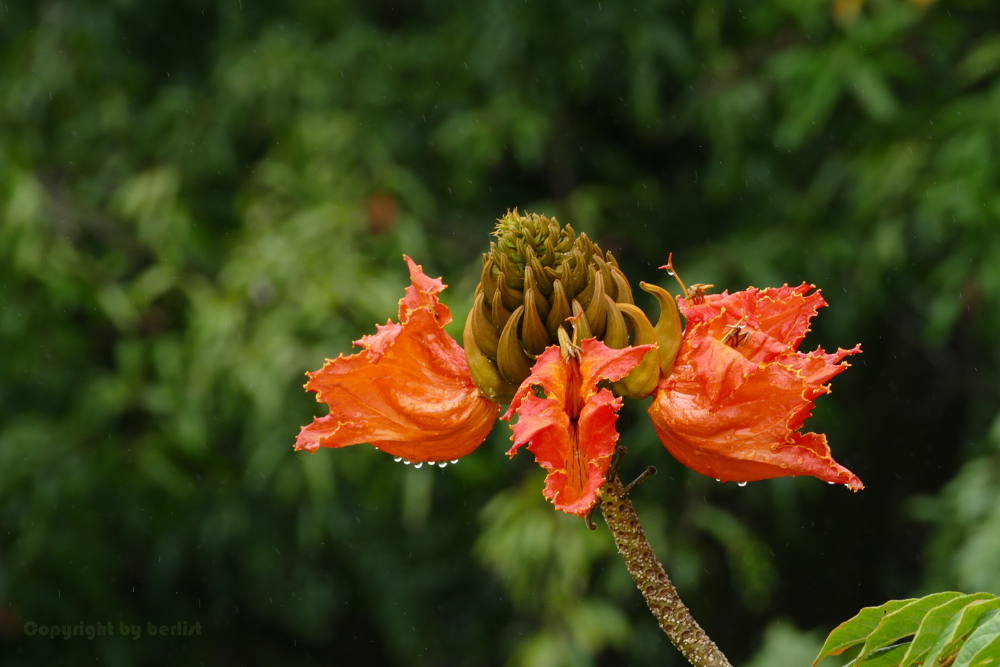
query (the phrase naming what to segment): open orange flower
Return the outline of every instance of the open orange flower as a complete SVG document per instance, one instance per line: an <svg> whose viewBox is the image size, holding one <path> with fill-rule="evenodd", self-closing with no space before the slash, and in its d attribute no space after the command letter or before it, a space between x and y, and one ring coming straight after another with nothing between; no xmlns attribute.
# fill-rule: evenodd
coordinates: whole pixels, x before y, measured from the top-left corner
<svg viewBox="0 0 1000 667"><path fill-rule="evenodd" d="M309 374L306 390L317 392L317 400L329 405L330 415L316 418L301 430L294 448L314 451L320 446L336 448L366 442L383 451L411 462L446 462L465 456L480 445L492 428L500 407L481 395L470 377L463 350L442 328L452 320L449 309L436 298L445 287L441 280L428 278L409 257L405 257L408 264L412 283L399 303L399 322L377 327L378 332L354 342L364 350L352 356L327 360L322 369Z"/></svg>
<svg viewBox="0 0 1000 667"><path fill-rule="evenodd" d="M827 355L820 349L806 354L797 350L817 309L827 304L818 291L808 294L815 286L805 284L794 288L749 289L731 294L704 295L695 290L689 298L677 300L687 321L673 374L661 380L649 412L659 437L671 453L688 468L721 481L745 482L783 476L810 475L832 483L842 483L855 491L865 488L858 477L833 460L824 434L797 432L811 412L815 398L830 391L826 383L850 365L840 363L846 356L860 352L859 346Z"/></svg>
<svg viewBox="0 0 1000 667"><path fill-rule="evenodd" d="M604 343L592 338L583 340L579 349L569 344L548 347L537 360L530 375L521 385L503 418L509 421L516 412L519 421L512 426L514 444L507 454L513 458L519 448L526 445L541 466L548 470L544 494L558 509L571 514L586 515L596 502L598 490L603 485L618 438L615 424L622 399L605 388L598 389L597 384L603 380L617 381L629 374L653 346L647 345L617 349L608 348ZM535 387L542 389L544 398L534 394Z"/></svg>

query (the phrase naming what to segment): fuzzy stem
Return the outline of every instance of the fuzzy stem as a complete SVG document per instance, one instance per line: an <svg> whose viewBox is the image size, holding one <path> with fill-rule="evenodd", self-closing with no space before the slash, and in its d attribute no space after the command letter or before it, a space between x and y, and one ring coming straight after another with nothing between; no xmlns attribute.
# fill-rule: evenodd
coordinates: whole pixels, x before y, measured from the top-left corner
<svg viewBox="0 0 1000 667"><path fill-rule="evenodd" d="M728 660L690 614L649 544L633 507L617 474L611 474L600 492L600 504L603 515L632 577L660 626L683 656L695 667L732 667Z"/></svg>

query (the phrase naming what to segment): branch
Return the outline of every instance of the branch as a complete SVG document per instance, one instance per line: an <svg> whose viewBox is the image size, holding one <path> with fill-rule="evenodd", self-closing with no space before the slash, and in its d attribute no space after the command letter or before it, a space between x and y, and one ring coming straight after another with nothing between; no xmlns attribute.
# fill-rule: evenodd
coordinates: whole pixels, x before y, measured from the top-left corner
<svg viewBox="0 0 1000 667"><path fill-rule="evenodd" d="M649 544L634 509L616 472L608 477L600 492L600 507L618 548L638 589L643 595L652 613L673 644L694 667L732 667L728 660L690 614Z"/></svg>

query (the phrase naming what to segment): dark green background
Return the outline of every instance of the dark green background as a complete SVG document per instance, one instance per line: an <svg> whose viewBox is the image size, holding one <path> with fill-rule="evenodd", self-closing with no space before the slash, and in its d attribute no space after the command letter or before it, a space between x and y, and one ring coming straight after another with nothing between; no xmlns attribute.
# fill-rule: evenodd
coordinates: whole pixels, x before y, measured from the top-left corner
<svg viewBox="0 0 1000 667"><path fill-rule="evenodd" d="M5 665L310 664L577 666L682 664L646 611L603 527L592 533L542 500L542 472L527 453L508 461L509 429L501 423L480 450L448 469L406 468L367 445L310 455L291 451L298 428L326 410L301 389L304 376L391 315L406 283L404 252L451 285L443 300L464 320L493 221L511 206L558 216L615 253L631 281L667 281L658 268L672 251L685 280L735 289L813 282L829 299L804 347L864 347L806 426L828 434L835 456L868 485L859 495L806 477L724 486L685 470L659 444L639 402L628 405L618 423L629 450L624 476L653 464L661 471L635 494L651 539L696 616L736 664L807 665L820 635L864 606L931 590L1000 591L1000 420L996 422L1000 273L1000 10L989 0L944 0L925 9L905 0L870 1L854 19L821 0L265 2L261 0L8 1L0 11L0 659ZM202 637L54 640L23 636L27 621L41 624L202 622Z"/></svg>

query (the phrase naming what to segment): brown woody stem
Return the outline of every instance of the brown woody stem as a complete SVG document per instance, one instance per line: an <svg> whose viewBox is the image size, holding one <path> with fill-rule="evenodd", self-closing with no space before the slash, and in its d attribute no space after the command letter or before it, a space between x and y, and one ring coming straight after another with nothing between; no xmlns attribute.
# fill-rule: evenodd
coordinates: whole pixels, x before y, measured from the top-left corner
<svg viewBox="0 0 1000 667"><path fill-rule="evenodd" d="M600 492L600 506L604 517L632 577L660 626L674 645L694 667L732 667L728 660L690 614L649 544L633 507L616 472L608 476Z"/></svg>

